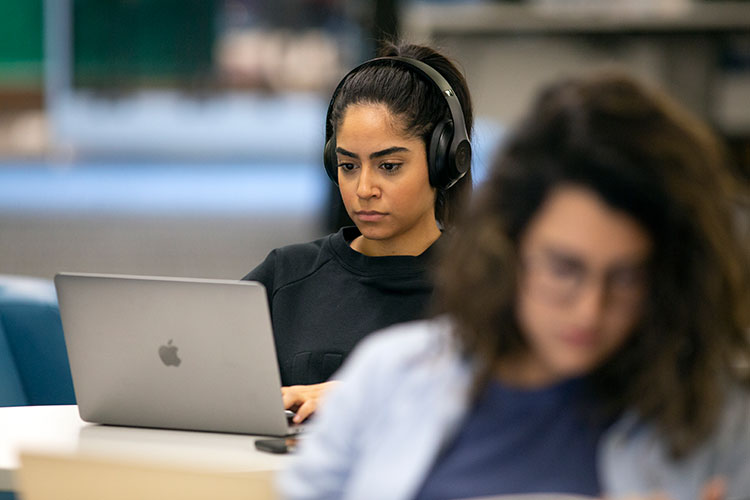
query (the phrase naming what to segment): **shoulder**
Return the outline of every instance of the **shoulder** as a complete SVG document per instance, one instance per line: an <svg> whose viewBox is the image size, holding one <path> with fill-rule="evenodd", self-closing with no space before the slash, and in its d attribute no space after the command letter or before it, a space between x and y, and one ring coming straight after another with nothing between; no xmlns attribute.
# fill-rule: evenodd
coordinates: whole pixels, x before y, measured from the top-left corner
<svg viewBox="0 0 750 500"><path fill-rule="evenodd" d="M406 498L422 479L421 471L426 469L465 411L469 373L452 344L452 327L443 319L433 319L397 325L373 334L360 343L336 377L340 382L325 398L294 463L280 476L280 487L288 498ZM385 483L381 482L384 476L396 479ZM407 457L400 461L394 461L393 456Z"/></svg>
<svg viewBox="0 0 750 500"><path fill-rule="evenodd" d="M309 265L314 262L323 254L330 253L329 242L334 236L333 234L305 243L294 244L278 248L273 251L277 263L286 266L305 264Z"/></svg>
<svg viewBox="0 0 750 500"><path fill-rule="evenodd" d="M394 495L394 491L406 491L421 480L420 470L428 465L449 428L463 413L465 392L462 385L453 390L452 385L458 385L461 377L450 377L457 366L453 352L445 342L450 339L450 327L443 320L428 320L401 324L373 334L360 343L335 378L341 381L327 395L301 444L298 455L279 477L279 486L285 498L407 498L407 493ZM428 370L429 365L443 362L446 369ZM401 461L392 460L400 454L407 458ZM394 480L383 483L384 476Z"/></svg>
<svg viewBox="0 0 750 500"><path fill-rule="evenodd" d="M741 468L741 470L733 470L731 476L740 476L744 478L743 490L746 494L750 489L750 388L734 386L728 392L726 402L716 430L709 439L709 445L713 450L715 462L722 468L729 469ZM740 495L735 489L733 495Z"/></svg>
<svg viewBox="0 0 750 500"><path fill-rule="evenodd" d="M719 443L728 445L733 442L739 445L747 447L750 452L750 389L736 385L726 387L726 397L717 423L713 431L706 439L703 446L699 448L698 452ZM658 432L654 427L640 418L634 412L629 412L614 425L610 431L612 435L617 435L622 441L637 444L642 440L657 441Z"/></svg>
<svg viewBox="0 0 750 500"><path fill-rule="evenodd" d="M271 251L262 263L245 276L244 280L262 281L267 282L272 275L277 286L287 282L302 278L314 271L331 258L330 241L335 235L329 235L310 242L289 245L277 248Z"/></svg>
<svg viewBox="0 0 750 500"><path fill-rule="evenodd" d="M675 499L694 498L695 491L700 491L701 485L717 475L726 478L730 498L750 490L750 392L748 388L735 387L727 388L727 396L718 422L714 430L698 448L682 459L676 460L671 457L658 430L632 413L626 415L610 429L602 443L600 464L608 494L619 495L645 491L656 479Z"/></svg>
<svg viewBox="0 0 750 500"><path fill-rule="evenodd" d="M312 241L288 245L277 248L271 252L278 259L288 260L298 258L314 258L326 249L329 245L330 240L336 236L336 233L325 236Z"/></svg>
<svg viewBox="0 0 750 500"><path fill-rule="evenodd" d="M365 338L355 349L340 371L333 377L360 388L367 387L371 394L381 393L394 395L394 384L398 384L398 392L411 392L410 387L420 386L429 391L444 384L463 384L468 378L470 369L459 353L453 336L451 323L443 317L426 320L416 321L396 325L372 334Z"/></svg>
<svg viewBox="0 0 750 500"><path fill-rule="evenodd" d="M365 338L355 350L352 356L352 363L361 363L387 360L386 364L395 366L405 364L409 364L416 358L433 355L441 358L445 361L454 360L457 356L452 333L452 324L448 319L441 317L430 319L403 323L392 326L374 333Z"/></svg>

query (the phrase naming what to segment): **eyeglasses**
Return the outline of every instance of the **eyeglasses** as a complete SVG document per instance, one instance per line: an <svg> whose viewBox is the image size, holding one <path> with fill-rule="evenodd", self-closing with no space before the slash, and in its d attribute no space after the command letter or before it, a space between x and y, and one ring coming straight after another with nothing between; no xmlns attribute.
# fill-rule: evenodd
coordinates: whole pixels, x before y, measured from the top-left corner
<svg viewBox="0 0 750 500"><path fill-rule="evenodd" d="M578 258L553 252L525 256L522 260L523 282L532 294L551 303L562 305L570 305L576 301L587 284L593 283L597 286L602 286L605 294L605 305L628 309L640 305L645 295L648 279L648 267L646 263L616 265L609 269L598 271L591 270Z"/></svg>

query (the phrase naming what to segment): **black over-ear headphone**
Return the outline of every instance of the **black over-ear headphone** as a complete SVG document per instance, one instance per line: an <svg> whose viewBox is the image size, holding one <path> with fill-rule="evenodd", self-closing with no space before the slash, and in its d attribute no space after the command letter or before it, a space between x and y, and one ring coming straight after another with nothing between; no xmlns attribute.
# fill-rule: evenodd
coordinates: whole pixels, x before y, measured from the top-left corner
<svg viewBox="0 0 750 500"><path fill-rule="evenodd" d="M460 102L451 86L439 72L427 64L415 59L398 56L371 59L354 68L344 76L334 91L329 104L326 119L326 141L324 149L324 163L327 174L334 183L338 185L338 164L336 150L336 143L331 114L338 92L350 75L365 66L380 64L396 63L422 74L438 88L448 105L451 117L442 121L436 125L427 148L427 154L430 185L445 190L453 186L468 171L471 161L471 147Z"/></svg>

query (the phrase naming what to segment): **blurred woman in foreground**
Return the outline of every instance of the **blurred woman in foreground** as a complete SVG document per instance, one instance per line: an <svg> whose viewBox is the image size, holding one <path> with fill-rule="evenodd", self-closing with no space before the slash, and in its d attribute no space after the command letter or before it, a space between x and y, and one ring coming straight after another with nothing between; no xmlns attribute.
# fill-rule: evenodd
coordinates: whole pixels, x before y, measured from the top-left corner
<svg viewBox="0 0 750 500"><path fill-rule="evenodd" d="M292 467L281 478L282 491L288 498L461 498L520 493L559 493L613 497L662 493L675 500L744 498L750 493L750 396L748 378L750 308L748 255L732 222L732 197L738 194L725 169L721 149L707 128L665 96L622 75L609 73L555 83L540 95L525 122L507 144L445 254L438 283L442 315L433 320L396 326L367 340L341 371L341 385L330 395Z"/></svg>

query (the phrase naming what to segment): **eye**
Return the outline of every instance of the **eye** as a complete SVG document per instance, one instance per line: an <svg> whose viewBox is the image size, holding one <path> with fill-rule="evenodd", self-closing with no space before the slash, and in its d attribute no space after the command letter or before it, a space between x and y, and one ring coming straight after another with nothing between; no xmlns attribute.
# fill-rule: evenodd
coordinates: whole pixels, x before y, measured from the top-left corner
<svg viewBox="0 0 750 500"><path fill-rule="evenodd" d="M349 172L353 171L356 167L353 163L341 162L337 166L345 172Z"/></svg>
<svg viewBox="0 0 750 500"><path fill-rule="evenodd" d="M577 277L581 271L581 267L579 263L570 259L558 258L550 258L548 261L548 268L551 273L556 276L562 278Z"/></svg>
<svg viewBox="0 0 750 500"><path fill-rule="evenodd" d="M402 164L400 163L395 163L388 162L380 164L380 168L382 169L388 174L393 174L395 173L401 168Z"/></svg>

